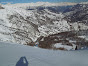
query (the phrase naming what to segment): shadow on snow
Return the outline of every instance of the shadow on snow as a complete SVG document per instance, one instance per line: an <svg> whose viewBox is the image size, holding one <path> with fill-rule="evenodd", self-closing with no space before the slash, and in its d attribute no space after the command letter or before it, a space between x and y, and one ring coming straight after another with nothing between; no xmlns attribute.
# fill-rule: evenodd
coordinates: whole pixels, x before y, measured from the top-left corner
<svg viewBox="0 0 88 66"><path fill-rule="evenodd" d="M28 62L26 58L27 57L21 57L17 63L16 62L16 66L28 66Z"/></svg>

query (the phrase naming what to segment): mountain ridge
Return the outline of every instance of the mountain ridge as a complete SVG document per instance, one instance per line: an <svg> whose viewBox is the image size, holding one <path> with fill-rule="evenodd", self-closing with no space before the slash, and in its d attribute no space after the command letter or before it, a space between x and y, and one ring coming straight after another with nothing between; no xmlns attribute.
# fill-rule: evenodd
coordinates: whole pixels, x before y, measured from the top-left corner
<svg viewBox="0 0 88 66"><path fill-rule="evenodd" d="M17 5L19 7L14 6L10 4L11 5L3 5L1 6L5 9L0 9L0 39L1 41L5 41L17 43L21 44L34 43L36 44L37 39L42 36L45 36L43 37L47 38L47 36L52 35L56 35L54 34L65 32L66 34L67 30L69 34L69 31L73 31L71 32L77 31L81 31L85 30L86 31L88 30L88 26L83 21L79 22L79 20L77 20L74 18L71 17L75 15L79 18L80 16L74 13L79 12L77 13L81 15L82 16L84 14L88 15L87 14L87 13L88 12L84 13L86 11L84 6L81 6L81 4L78 4L70 7L65 7L65 9L62 7L56 7L58 6L50 7L43 7L45 6L37 7L31 7L35 9L29 9L29 5L27 9L20 7ZM60 39L61 39L62 43L67 41L68 44L69 43L68 40L64 38L66 37L64 37L62 36ZM79 38L79 36L75 37L73 37L77 40L81 39L82 40L83 40L82 44L85 41L84 38ZM63 12L66 8L67 8L67 12ZM57 10L59 9L59 8L63 10L61 11ZM82 19L83 20L87 19L86 18ZM49 38L50 40L53 38ZM64 44L62 45L66 45L66 43ZM70 46L74 45L76 44L73 44ZM74 21L71 20L73 19ZM84 5L83 3L82 5ZM54 10L55 8L56 10ZM81 13L82 11L83 13ZM79 41L78 43L80 43ZM55 12L56 11L58 12Z"/></svg>

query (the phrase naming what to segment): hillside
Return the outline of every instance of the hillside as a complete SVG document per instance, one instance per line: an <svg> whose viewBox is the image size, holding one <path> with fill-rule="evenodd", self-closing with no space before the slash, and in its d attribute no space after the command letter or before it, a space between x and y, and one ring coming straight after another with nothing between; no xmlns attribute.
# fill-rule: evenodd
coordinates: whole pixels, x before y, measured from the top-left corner
<svg viewBox="0 0 88 66"><path fill-rule="evenodd" d="M42 35L45 38L49 37L50 35L54 35L59 33L61 34L66 33L70 34L71 31L72 32L78 32L75 35L77 36L66 37L66 35L64 35L57 39L60 41L61 39L61 42L56 42L59 43L60 47L60 49L63 49L65 45L67 47L65 48L67 51L67 48L70 47L70 51L71 50L73 50L73 46L75 46L75 50L78 45L80 46L82 42L82 46L81 47L81 48L86 46L84 46L88 41L86 40L87 38L88 37L84 38L85 34L83 35L81 34L80 36L84 36L80 38L79 37L78 33L83 31L87 31L88 29L87 20L88 22L87 18L87 14L88 8L87 10L88 5L86 4L80 4L74 3L76 4L70 3L68 5L64 5L64 2L63 4L62 2L60 7L60 3L59 5L57 5L58 3L54 4L56 3L49 3L47 1L44 5L44 1L43 3L42 1L41 4L38 4L41 2L37 2L39 3L33 3L29 4L30 3L25 4L27 3L19 4L9 4L3 5L1 6L5 9L0 9L0 41L5 41L9 42L22 44L34 46L36 45L37 42L39 42L40 42L41 45L41 43L42 42L36 40L38 40ZM71 37L71 39L73 42L72 38L73 39L76 41L75 43L71 43L70 42L68 42ZM44 45L45 46L47 45L46 42L47 44L46 40L44 43L43 41ZM53 44L48 41L49 44L48 45L49 45L53 46L51 45ZM38 47L44 48L40 45L38 45L37 43ZM83 40L83 42L81 41L81 42L76 42L79 41L82 40ZM48 38L48 40L51 40L51 38ZM48 46L48 48L52 48L50 47ZM83 44L83 43L86 43L84 45ZM35 4L35 6L32 5ZM69 46L69 43L70 43L70 46ZM47 6L47 2L48 4ZM54 38L53 40L55 40ZM26 6L23 6L24 5ZM71 33L72 34L74 33Z"/></svg>

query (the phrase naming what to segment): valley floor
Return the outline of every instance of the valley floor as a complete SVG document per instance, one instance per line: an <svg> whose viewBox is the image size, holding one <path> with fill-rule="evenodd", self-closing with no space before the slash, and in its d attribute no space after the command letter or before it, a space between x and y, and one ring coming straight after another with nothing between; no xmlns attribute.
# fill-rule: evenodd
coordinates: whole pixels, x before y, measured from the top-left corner
<svg viewBox="0 0 88 66"><path fill-rule="evenodd" d="M16 65L20 58L25 57L28 63L28 66L88 66L88 51L87 49L85 50L69 51L65 51L57 50L58 51L52 50L42 49L40 48L27 46L23 45L17 44L8 43L0 42L0 66L18 66ZM22 66L24 66L23 64ZM27 66L26 64L25 66Z"/></svg>

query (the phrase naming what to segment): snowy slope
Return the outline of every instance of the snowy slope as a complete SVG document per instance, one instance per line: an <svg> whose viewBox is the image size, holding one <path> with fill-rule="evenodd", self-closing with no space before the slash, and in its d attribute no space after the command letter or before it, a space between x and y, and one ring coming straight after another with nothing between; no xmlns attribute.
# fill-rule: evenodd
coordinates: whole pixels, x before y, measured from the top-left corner
<svg viewBox="0 0 88 66"><path fill-rule="evenodd" d="M86 24L78 23L71 23L65 19L65 16L61 13L57 13L53 12L48 9L38 10L38 9L39 8L35 7L36 9L32 10L28 10L24 8L23 7L22 9L23 5L25 5L26 8L26 5L30 7L31 5L32 4L28 5L30 4L11 4L9 5L3 5L1 6L5 9L0 9L0 41L5 41L17 43L22 44L27 44L27 43L36 41L38 37L43 36L47 36L51 34L55 34L61 32L69 31L74 30L84 30L86 29L87 31L88 27L88 26L84 25ZM39 3L36 3L36 7L37 6L45 3L38 4L41 2L37 2ZM44 4L48 6L45 7L50 6L51 3L48 4L50 5L47 5L47 3ZM57 6L57 2L56 5L55 4L53 5ZM52 5L51 6L52 8Z"/></svg>
<svg viewBox="0 0 88 66"><path fill-rule="evenodd" d="M16 44L6 43L0 42L0 66L15 66L21 57L25 56L29 64L28 66L88 66L88 61L87 63L88 59L88 50L84 50L72 51L59 51L47 50L34 47L27 46Z"/></svg>
<svg viewBox="0 0 88 66"><path fill-rule="evenodd" d="M59 32L62 31L69 31L70 29L70 27L66 20L63 19L64 17L62 13L58 14L48 11L50 10L44 9L43 11L33 10L26 10L22 8L16 7L14 6L13 8L12 5L3 5L4 9L1 9L0 12L0 37L1 35L0 40L3 41L15 42L17 43L26 44L26 42L31 42L36 40L38 38L36 37L42 36L40 35L46 36L50 34L54 34Z"/></svg>
<svg viewBox="0 0 88 66"><path fill-rule="evenodd" d="M28 31L25 31L25 29L27 27L28 28L30 32L32 32L31 36L33 34L32 30L34 30L29 23L29 25L27 25L27 21L23 20L24 19L26 18L24 17L31 16L31 12L26 13L28 12L24 10L17 8L19 9L15 9L10 7L11 8L7 7L7 8L0 10L0 27L1 31L0 29L1 38L0 36L1 40L6 41L16 42L19 43L19 37L22 39L20 39L20 42L24 43L24 41L22 42L21 40L25 40L25 41L29 40L30 42L30 38L24 36L24 33L23 35L21 33L21 35L17 35L16 32L20 31L18 32L23 33L21 32L25 33ZM12 20L9 19L13 18L12 19ZM24 37L22 38L20 37L22 37L22 36ZM25 28L23 28L24 26ZM26 24L26 27L25 26ZM15 34L15 37L14 35ZM4 38L6 39L3 39Z"/></svg>

